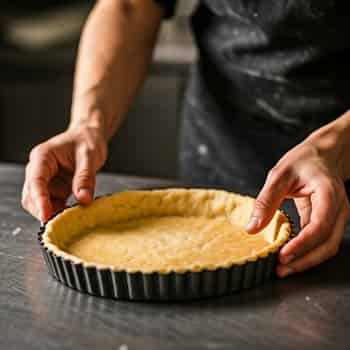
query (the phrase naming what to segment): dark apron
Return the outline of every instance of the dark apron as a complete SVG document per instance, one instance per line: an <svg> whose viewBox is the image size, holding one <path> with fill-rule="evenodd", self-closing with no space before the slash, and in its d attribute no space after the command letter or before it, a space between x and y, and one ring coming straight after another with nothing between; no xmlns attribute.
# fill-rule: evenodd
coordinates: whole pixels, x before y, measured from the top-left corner
<svg viewBox="0 0 350 350"><path fill-rule="evenodd" d="M348 19L349 7L344 1L280 0L223 0L211 1L201 1L192 19L192 25L199 51L199 59L193 70L184 101L180 148L180 179L194 184L221 187L248 193L256 192L263 184L268 171L284 153L303 140L311 132L341 115L350 105L349 81L350 73L350 44Z"/></svg>

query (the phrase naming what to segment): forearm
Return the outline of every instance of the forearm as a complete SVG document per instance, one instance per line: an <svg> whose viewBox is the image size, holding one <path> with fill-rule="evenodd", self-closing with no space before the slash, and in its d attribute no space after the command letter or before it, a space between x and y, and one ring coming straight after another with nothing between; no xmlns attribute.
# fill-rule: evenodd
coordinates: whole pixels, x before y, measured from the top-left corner
<svg viewBox="0 0 350 350"><path fill-rule="evenodd" d="M120 124L144 78L151 59L154 45L162 16L162 10L151 0L106 0L98 2L87 20L82 36L79 49L75 78L70 128L80 127L85 125L99 129L106 141L110 139Z"/></svg>
<svg viewBox="0 0 350 350"><path fill-rule="evenodd" d="M330 167L336 171L344 182L350 179L350 111L348 111L330 123L313 132L306 140L306 142L310 142L315 145L316 151L322 155L327 160Z"/></svg>

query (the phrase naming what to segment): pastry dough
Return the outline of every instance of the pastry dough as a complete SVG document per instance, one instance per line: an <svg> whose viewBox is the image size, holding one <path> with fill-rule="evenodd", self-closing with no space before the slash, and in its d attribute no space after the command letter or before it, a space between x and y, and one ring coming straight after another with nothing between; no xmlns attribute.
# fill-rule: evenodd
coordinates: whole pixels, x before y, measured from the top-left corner
<svg viewBox="0 0 350 350"><path fill-rule="evenodd" d="M166 190L138 191L128 191L97 199L89 206L75 206L64 211L48 222L43 235L44 245L55 254L78 263L120 271L149 273L154 272L164 273L209 270L228 267L256 260L278 250L287 240L291 232L290 222L282 212L277 211L269 225L259 233L254 235L248 234L244 228L248 221L255 199L224 191L197 189L168 189Z"/></svg>

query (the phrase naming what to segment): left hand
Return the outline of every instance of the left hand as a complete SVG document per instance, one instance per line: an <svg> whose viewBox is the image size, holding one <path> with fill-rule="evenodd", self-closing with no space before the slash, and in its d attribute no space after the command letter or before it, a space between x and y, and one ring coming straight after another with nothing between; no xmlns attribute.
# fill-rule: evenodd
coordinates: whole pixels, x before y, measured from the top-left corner
<svg viewBox="0 0 350 350"><path fill-rule="evenodd" d="M286 198L293 198L300 218L301 232L282 248L279 255L279 263L277 267L277 274L282 277L308 269L336 255L343 235L345 225L350 216L350 208L344 185L343 169L341 154L337 145L337 137L329 137L328 133L318 132L309 136L306 140L292 149L282 157L275 167L270 170L265 183L257 198L247 229L248 233L256 233L267 225L282 202Z"/></svg>

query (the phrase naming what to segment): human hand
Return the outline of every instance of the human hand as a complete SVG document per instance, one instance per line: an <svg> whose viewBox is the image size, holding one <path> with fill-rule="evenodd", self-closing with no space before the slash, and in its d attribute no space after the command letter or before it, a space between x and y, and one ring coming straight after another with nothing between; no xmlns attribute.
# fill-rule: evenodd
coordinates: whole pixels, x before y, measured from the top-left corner
<svg viewBox="0 0 350 350"><path fill-rule="evenodd" d="M247 232L255 234L267 225L282 202L286 198L293 198L300 218L301 232L282 248L279 255L279 263L277 267L277 274L282 277L308 269L336 255L343 235L345 225L350 216L350 208L344 185L344 180L342 164L342 154L337 143L337 138L323 130L313 134L303 142L286 153L269 173L265 183L256 200L252 215L247 226Z"/></svg>
<svg viewBox="0 0 350 350"><path fill-rule="evenodd" d="M97 128L89 127L82 127L78 129L70 129L34 147L30 154L29 161L26 167L25 180L22 193L22 206L35 217L42 222L46 222L50 216L63 209L69 196L73 193L77 201L83 204L89 204L93 199L96 173L101 168L105 161L107 156L107 143L102 135Z"/></svg>

